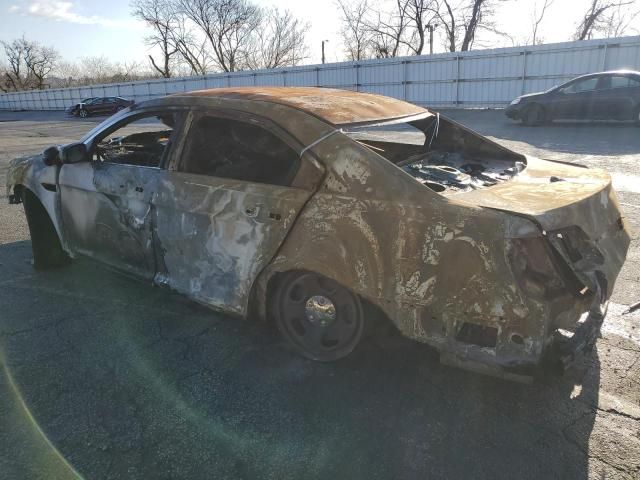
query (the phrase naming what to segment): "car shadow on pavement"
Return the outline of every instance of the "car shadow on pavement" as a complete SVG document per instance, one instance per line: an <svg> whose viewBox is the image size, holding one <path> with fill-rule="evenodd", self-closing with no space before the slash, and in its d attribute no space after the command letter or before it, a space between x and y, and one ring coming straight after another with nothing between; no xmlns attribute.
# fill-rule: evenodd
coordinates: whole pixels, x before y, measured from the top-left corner
<svg viewBox="0 0 640 480"><path fill-rule="evenodd" d="M0 375L0 395L15 407L0 407L0 444L5 445L0 467L11 478L74 478L74 470L86 478L369 478L588 478L589 440L594 423L600 380L600 363L595 353L583 362L582 372L529 385L521 385L441 366L433 350L393 334L373 337L349 357L334 364L313 363L288 352L269 325L219 315L173 294L129 279L80 260L61 270L35 273L30 266L30 242L0 245L0 262L6 275L1 282L0 358L5 375Z"/></svg>

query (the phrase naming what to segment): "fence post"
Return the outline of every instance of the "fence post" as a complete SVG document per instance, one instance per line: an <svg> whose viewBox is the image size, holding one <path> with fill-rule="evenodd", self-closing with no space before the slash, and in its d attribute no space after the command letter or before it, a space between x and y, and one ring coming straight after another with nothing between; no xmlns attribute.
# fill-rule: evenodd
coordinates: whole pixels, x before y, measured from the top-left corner
<svg viewBox="0 0 640 480"><path fill-rule="evenodd" d="M316 72L316 87L320 87L320 68L318 67L315 68Z"/></svg>
<svg viewBox="0 0 640 480"><path fill-rule="evenodd" d="M355 66L356 72L356 92L359 92L360 90L360 66L359 62L356 62Z"/></svg>
<svg viewBox="0 0 640 480"><path fill-rule="evenodd" d="M460 72L460 56L456 56L456 76L455 80L456 84L455 101L455 106L459 105L460 101L459 100L459 94Z"/></svg>
<svg viewBox="0 0 640 480"><path fill-rule="evenodd" d="M606 71L607 57L608 44L606 42L604 45L602 59L601 71Z"/></svg>
<svg viewBox="0 0 640 480"><path fill-rule="evenodd" d="M402 62L403 78L402 85L403 83L403 100L407 101L408 95L408 68L409 62L405 60L405 61Z"/></svg>
<svg viewBox="0 0 640 480"><path fill-rule="evenodd" d="M527 65L527 53L526 49L522 51L523 58L522 77L521 94L525 94L526 75L527 73L526 69Z"/></svg>

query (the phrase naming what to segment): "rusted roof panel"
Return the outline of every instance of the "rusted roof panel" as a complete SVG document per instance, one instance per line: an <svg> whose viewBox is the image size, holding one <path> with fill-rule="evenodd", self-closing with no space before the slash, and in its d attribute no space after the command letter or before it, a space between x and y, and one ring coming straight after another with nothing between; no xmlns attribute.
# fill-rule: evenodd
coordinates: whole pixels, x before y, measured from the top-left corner
<svg viewBox="0 0 640 480"><path fill-rule="evenodd" d="M346 90L311 87L230 87L195 91L176 95L183 96L219 97L270 102L286 105L305 111L335 125L367 122L409 116L427 112L427 110L416 105L388 97L373 94L353 92Z"/></svg>

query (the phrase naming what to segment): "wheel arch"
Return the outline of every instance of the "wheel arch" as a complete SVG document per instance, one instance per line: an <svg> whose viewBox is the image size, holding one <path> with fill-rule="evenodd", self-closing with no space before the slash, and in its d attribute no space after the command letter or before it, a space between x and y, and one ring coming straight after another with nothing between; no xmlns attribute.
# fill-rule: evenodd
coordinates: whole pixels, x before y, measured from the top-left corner
<svg viewBox="0 0 640 480"><path fill-rule="evenodd" d="M50 215L46 208L38 196L29 188L23 187L21 191L22 200L29 229L34 257L34 264L35 268L39 269L63 266L67 264L69 260L69 256L64 250L60 236Z"/></svg>
<svg viewBox="0 0 640 480"><path fill-rule="evenodd" d="M524 107L520 116L523 123L527 125L526 116L532 109L536 108L540 110L542 115L538 122L529 125L539 125L547 121L551 120L549 107L538 101L532 101Z"/></svg>

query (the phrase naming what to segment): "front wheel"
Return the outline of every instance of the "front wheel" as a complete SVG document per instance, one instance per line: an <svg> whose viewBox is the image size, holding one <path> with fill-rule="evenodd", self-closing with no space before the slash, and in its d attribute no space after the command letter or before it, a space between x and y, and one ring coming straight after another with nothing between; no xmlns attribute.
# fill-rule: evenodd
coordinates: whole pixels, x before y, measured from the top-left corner
<svg viewBox="0 0 640 480"><path fill-rule="evenodd" d="M336 282L318 274L305 272L288 273L276 289L273 310L280 333L297 352L308 358L319 361L334 361L344 357L351 353L360 341L364 327L363 309L359 297Z"/></svg>
<svg viewBox="0 0 640 480"><path fill-rule="evenodd" d="M522 120L524 125L529 126L537 126L542 124L545 120L545 112L543 108L539 105L532 105L526 109L523 115Z"/></svg>

